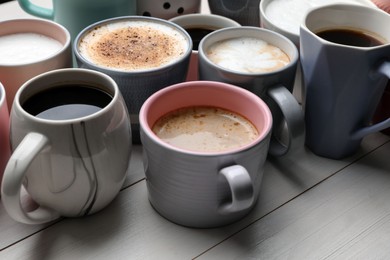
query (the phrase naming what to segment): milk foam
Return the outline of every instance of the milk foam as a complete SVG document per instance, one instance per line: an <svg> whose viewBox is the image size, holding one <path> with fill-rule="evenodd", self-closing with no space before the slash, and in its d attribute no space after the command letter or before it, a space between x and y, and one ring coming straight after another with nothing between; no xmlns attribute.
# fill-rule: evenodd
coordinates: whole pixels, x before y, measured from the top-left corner
<svg viewBox="0 0 390 260"><path fill-rule="evenodd" d="M214 107L192 107L179 109L168 114L159 119L153 127L155 134L164 141L172 145L186 150L208 152L216 152L229 150L244 146L257 138L258 134L257 130L250 121L240 115L227 110Z"/></svg>
<svg viewBox="0 0 390 260"><path fill-rule="evenodd" d="M318 7L331 4L343 3L356 4L364 4L356 0L273 0L266 6L265 11L266 16L272 23L280 28L292 33L299 35L299 30L300 24L304 22L304 19L307 13L310 8Z"/></svg>
<svg viewBox="0 0 390 260"><path fill-rule="evenodd" d="M56 53L63 48L63 45L58 41L54 39L40 34L32 33L18 33L8 35L0 36L0 64L6 64L13 65L22 64L39 61L51 56Z"/></svg>
<svg viewBox="0 0 390 260"><path fill-rule="evenodd" d="M212 44L206 53L207 56L211 61L220 66L227 69L239 72L250 73L260 73L273 71L287 65L290 61L289 57L279 48L269 44L261 39L246 37L241 37L222 41Z"/></svg>
<svg viewBox="0 0 390 260"><path fill-rule="evenodd" d="M180 32L172 27L157 23L141 21L122 21L114 23L108 24L96 28L84 36L79 43L79 52L83 57L96 65L112 69L131 71L150 69L166 65L174 62L182 57L186 52L189 47L189 43L186 37Z"/></svg>

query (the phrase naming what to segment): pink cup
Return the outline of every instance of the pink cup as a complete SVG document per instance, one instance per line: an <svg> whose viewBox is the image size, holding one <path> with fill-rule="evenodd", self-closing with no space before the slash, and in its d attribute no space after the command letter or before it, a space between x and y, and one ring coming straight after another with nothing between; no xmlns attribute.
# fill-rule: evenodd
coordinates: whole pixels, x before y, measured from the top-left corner
<svg viewBox="0 0 390 260"><path fill-rule="evenodd" d="M165 88L152 95L143 105L140 112L141 139L143 146L145 171L150 202L161 215L173 222L185 226L207 228L219 226L231 223L245 216L254 206L258 197L268 151L272 125L272 116L268 107L259 97L244 89L225 83L209 81L189 81ZM247 118L257 129L259 134L257 138L248 144L234 149L217 152L197 152L175 147L159 139L151 129L156 121L165 114L171 111L188 106L211 106L223 108L237 113Z"/></svg>
<svg viewBox="0 0 390 260"><path fill-rule="evenodd" d="M9 158L11 153L10 149L9 134L9 116L7 104L6 99L6 95L5 90L2 84L0 82L0 186L1 188L1 183L4 170Z"/></svg>

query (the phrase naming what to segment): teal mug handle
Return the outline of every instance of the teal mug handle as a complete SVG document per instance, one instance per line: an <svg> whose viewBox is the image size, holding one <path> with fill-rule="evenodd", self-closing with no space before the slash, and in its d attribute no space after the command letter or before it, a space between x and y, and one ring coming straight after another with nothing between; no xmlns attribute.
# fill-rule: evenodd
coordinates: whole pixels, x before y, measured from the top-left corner
<svg viewBox="0 0 390 260"><path fill-rule="evenodd" d="M21 8L26 12L32 15L42 18L53 20L54 16L54 12L53 9L45 8L37 5L31 2L29 1L31 0L18 0L18 2Z"/></svg>

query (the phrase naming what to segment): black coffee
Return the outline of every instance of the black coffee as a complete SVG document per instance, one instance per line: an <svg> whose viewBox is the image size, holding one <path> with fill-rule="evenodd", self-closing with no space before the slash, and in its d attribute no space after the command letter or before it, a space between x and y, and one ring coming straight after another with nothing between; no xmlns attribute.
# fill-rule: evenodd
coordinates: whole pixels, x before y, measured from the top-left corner
<svg viewBox="0 0 390 260"><path fill-rule="evenodd" d="M214 31L214 29L198 28L187 28L186 30L190 36L193 42L193 50L198 50L199 44L202 39L208 34Z"/></svg>
<svg viewBox="0 0 390 260"><path fill-rule="evenodd" d="M23 109L34 116L44 119L55 120L63 120L79 118L93 114L100 110L109 104L112 98L108 93L88 86L78 85L67 85L65 86L59 86L48 89L30 97L27 101L22 104Z"/></svg>
<svg viewBox="0 0 390 260"><path fill-rule="evenodd" d="M381 41L368 33L360 31L348 29L328 29L330 30L325 30L317 33L318 36L328 41L340 44L361 47L368 47L379 46L385 43Z"/></svg>

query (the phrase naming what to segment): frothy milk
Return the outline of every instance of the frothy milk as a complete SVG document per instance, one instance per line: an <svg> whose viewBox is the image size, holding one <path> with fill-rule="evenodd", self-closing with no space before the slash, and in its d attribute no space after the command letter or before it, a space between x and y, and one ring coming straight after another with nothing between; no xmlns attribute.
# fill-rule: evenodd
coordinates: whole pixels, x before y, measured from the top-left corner
<svg viewBox="0 0 390 260"><path fill-rule="evenodd" d="M0 37L0 64L16 65L39 61L44 59L58 52L63 48L63 44L58 41L54 39L40 34L32 33L19 33L1 36Z"/></svg>
<svg viewBox="0 0 390 260"><path fill-rule="evenodd" d="M207 57L214 63L224 68L238 72L251 73L261 73L273 71L283 67L289 64L290 60L289 56L277 47L269 44L261 39L246 37L239 38L236 38L220 41L213 44L206 50Z"/></svg>
<svg viewBox="0 0 390 260"><path fill-rule="evenodd" d="M309 9L326 5L333 4L343 3L358 4L363 4L366 2L362 0L273 0L265 7L265 15L272 23L280 28L292 33L299 35L299 28L301 23L304 22L304 19Z"/></svg>
<svg viewBox="0 0 390 260"><path fill-rule="evenodd" d="M130 71L145 70L159 67L170 64L179 59L185 54L189 47L189 43L183 34L174 28L158 23L139 21L123 21L104 25L93 29L81 39L79 45L79 49L80 53L83 57L96 65L112 69Z"/></svg>
<svg viewBox="0 0 390 260"><path fill-rule="evenodd" d="M172 145L186 150L206 152L216 152L229 150L244 146L254 140L258 137L258 131L252 123L242 116L236 113L224 109L213 107L200 107L189 107L176 110L160 118L155 124L152 129L155 134L164 141Z"/></svg>

